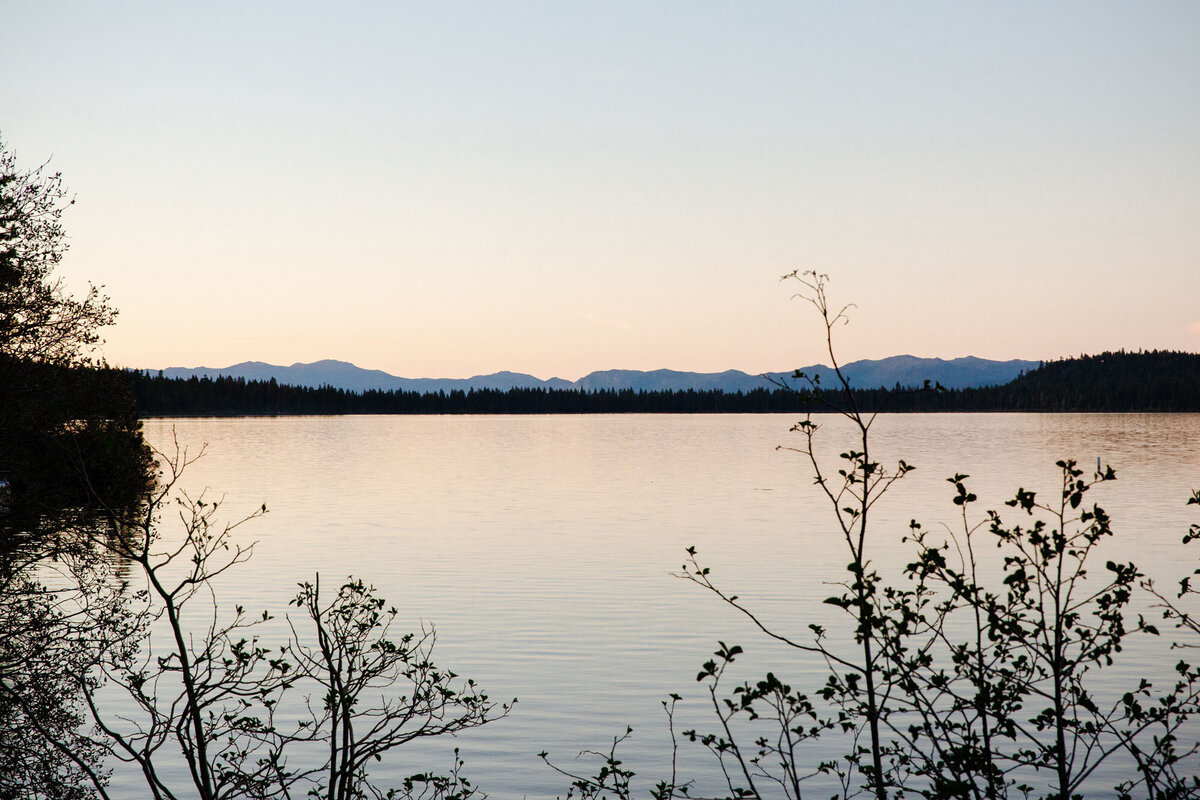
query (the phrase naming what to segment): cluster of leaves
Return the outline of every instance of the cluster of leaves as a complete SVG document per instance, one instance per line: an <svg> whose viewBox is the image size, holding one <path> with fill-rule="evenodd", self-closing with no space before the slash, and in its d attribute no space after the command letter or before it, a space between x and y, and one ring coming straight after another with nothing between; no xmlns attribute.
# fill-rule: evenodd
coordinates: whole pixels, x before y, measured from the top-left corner
<svg viewBox="0 0 1200 800"><path fill-rule="evenodd" d="M89 364L94 345L100 342L99 329L112 323L116 313L98 287L91 286L81 300L68 295L62 279L53 274L66 252L65 232L60 218L71 203L59 172L50 172L44 165L28 171L18 167L15 152L0 144L0 354L14 361L31 361L63 365Z"/></svg>
<svg viewBox="0 0 1200 800"><path fill-rule="evenodd" d="M718 687L743 648L722 643L696 678L706 689L715 724L711 732L685 731L684 738L708 748L723 779L722 798L802 797L806 782L816 778L827 796L890 798L1077 798L1097 789L1103 768L1122 777L1105 793L1122 798L1200 798L1199 743L1187 727L1200 714L1200 667L1180 659L1164 684L1139 675L1123 686L1116 666L1132 637L1161 638L1160 630L1139 613L1155 597L1165 619L1189 634L1200 634L1200 621L1183 607L1195 590L1188 579L1172 597L1158 592L1133 564L1102 560L1100 552L1114 530L1108 513L1088 499L1093 488L1116 479L1107 466L1088 479L1074 461L1060 461L1061 486L1047 501L1022 487L1008 503L1020 521L994 510L975 517L976 498L962 473L948 478L959 523L934 535L914 520L907 538L915 556L897 582L886 581L872 565L871 511L882 496L914 468L902 460L889 469L871 458L871 429L876 419L842 375L832 345L834 327L845 322L847 308L832 310L825 299L825 276L792 274L823 318L836 383L832 388L799 372L793 376L798 393L850 421L855 439L831 472L818 456L813 442L819 427L810 415L794 427L804 443L793 449L809 459L817 490L826 497L849 560L846 579L826 602L848 617L850 633L840 637L813 623L804 637L777 630L717 583L691 547L680 574L739 611L765 636L826 665L826 681L807 696L772 674L725 691ZM585 797L631 798L632 771L612 782L615 748L595 776L574 776L574 791ZM678 780L660 783L657 796L691 796L695 782ZM833 736L843 757L830 760L828 742ZM1184 542L1200 539L1200 525L1193 525Z"/></svg>
<svg viewBox="0 0 1200 800"><path fill-rule="evenodd" d="M332 800L374 798L456 800L477 794L461 773L457 753L451 771L419 773L388 789L374 784L368 766L415 739L459 733L506 715L512 704L496 704L472 682L438 666L433 659L434 629L391 636L397 612L362 581L350 578L327 599L318 580L301 583L292 604L299 613L280 624L269 613L253 614L237 605L230 614L217 603L215 589L222 575L250 557L253 547L235 541L238 526L266 512L265 507L236 524L218 523L220 503L179 493L175 486L187 459L185 454L164 460L166 471L138 519L105 529L92 524L76 526L48 569L42 562L11 595L1 595L8 627L0 665L0 709L12 708L22 720L41 720L29 735L41 745L19 742L23 754L45 752L60 770L45 797L74 797L64 787L79 786L78 796L106 795L107 776L99 764L125 765L143 777L150 797L275 798L300 794ZM161 512L169 507L176 510L183 532L169 537L162 535ZM291 632L275 647L265 643L264 625ZM48 715L43 705L60 701L59 717ZM165 768L181 756L186 772ZM96 728L87 735L84 718Z"/></svg>

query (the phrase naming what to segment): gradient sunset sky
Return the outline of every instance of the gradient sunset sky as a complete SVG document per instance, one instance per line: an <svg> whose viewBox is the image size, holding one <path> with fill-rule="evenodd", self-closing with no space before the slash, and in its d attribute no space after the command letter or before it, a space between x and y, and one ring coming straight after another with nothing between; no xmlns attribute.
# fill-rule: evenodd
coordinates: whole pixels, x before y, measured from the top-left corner
<svg viewBox="0 0 1200 800"><path fill-rule="evenodd" d="M824 360L815 317L777 277L798 267L830 273L832 297L858 306L838 345L843 360L900 355L1041 359L1124 347L1200 350L1200 3L608 3L10 2L0 7L0 133L25 167L52 159L78 201L65 218L71 247L61 272L75 288L102 282L121 313L104 349L111 363L133 367L219 366L250 359L281 363L336 358L410 377L457 377L506 369L574 379L596 368L773 371Z"/></svg>

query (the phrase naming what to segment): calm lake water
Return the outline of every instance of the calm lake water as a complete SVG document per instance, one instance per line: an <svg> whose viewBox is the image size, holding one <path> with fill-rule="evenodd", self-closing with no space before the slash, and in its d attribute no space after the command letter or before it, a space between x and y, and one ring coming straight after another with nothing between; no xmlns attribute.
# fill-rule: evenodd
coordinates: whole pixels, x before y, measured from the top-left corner
<svg viewBox="0 0 1200 800"><path fill-rule="evenodd" d="M744 679L767 667L810 692L822 681L823 670L772 645L716 598L670 574L680 567L686 546L695 546L720 585L741 596L772 624L801 636L809 621L838 626L838 612L820 604L848 560L828 507L815 489L805 458L776 446L801 444L790 415L378 416L152 420L145 424L149 440L165 451L175 437L192 452L207 444L207 455L187 471L183 485L224 497L228 520L266 504L271 513L240 530L244 539L257 541L254 557L216 587L222 601L283 611L296 583L319 573L327 584L351 574L374 584L401 612L405 625L436 624L439 662L477 680L496 699L520 698L512 716L449 743L463 749L467 774L495 798L564 796L569 783L536 759L543 749L567 769L587 769L574 755L584 748L598 748L632 725L625 758L650 782L664 776L669 745L660 701L673 691L683 695L679 727L709 727L695 674L720 639L746 647ZM1200 483L1200 415L957 415L887 415L876 422L874 452L885 463L901 457L918 468L879 505L872 536L875 561L886 571L903 563L909 551L900 541L913 517L931 526L955 521L947 475L968 472L982 510L999 506L1020 486L1053 494L1058 486L1057 458L1076 458L1090 472L1099 456L1116 469L1119 481L1096 490L1096 499L1113 514L1117 535L1106 556L1132 559L1165 585L1191 570L1196 556L1178 543L1192 520L1184 501ZM433 746L404 752L374 773L391 777L448 764L447 748ZM823 420L819 440L830 462L851 442L837 420ZM684 743L683 772L711 767L700 748ZM1131 661L1115 677L1137 675L1146 665Z"/></svg>

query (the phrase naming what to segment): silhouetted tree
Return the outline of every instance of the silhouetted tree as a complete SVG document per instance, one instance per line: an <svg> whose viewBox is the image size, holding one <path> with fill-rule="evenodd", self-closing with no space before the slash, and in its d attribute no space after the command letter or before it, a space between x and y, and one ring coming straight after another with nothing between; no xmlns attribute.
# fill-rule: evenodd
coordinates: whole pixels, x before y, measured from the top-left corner
<svg viewBox="0 0 1200 800"><path fill-rule="evenodd" d="M116 313L97 287L91 286L81 299L70 295L55 271L67 249L61 215L71 203L59 173L49 171L45 165L29 170L19 169L14 152L0 143L0 478L10 483L16 502L48 509L99 503L113 508L134 503L150 477L149 458L142 441L136 408L124 374L101 369L94 350L100 339L100 330L113 322Z"/></svg>
<svg viewBox="0 0 1200 800"><path fill-rule="evenodd" d="M81 300L68 295L62 280L53 274L67 249L61 218L65 209L73 203L62 184L61 173L47 171L46 164L28 171L18 168L15 153L0 142L0 356L15 361L32 361L73 366L87 361L100 340L99 329L112 323L117 313L97 287L91 286Z"/></svg>

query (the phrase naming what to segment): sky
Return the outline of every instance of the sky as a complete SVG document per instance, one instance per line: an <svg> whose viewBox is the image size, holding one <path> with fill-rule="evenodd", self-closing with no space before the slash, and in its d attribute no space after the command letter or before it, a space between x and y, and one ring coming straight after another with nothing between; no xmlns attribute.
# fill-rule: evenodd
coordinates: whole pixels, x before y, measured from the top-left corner
<svg viewBox="0 0 1200 800"><path fill-rule="evenodd" d="M128 367L223 366L249 359L285 364L335 358L409 377L465 377L504 369L573 379L599 368L776 371L825 360L819 319L778 276L799 268L828 273L831 300L857 306L834 342L841 361L896 355L1044 359L1122 348L1200 349L1200 4L1192 2L831 3L564 2L0 2L0 135L25 167L51 160L76 198L65 220L71 243L60 273L76 291L101 283L121 313L103 348L109 362Z"/></svg>

